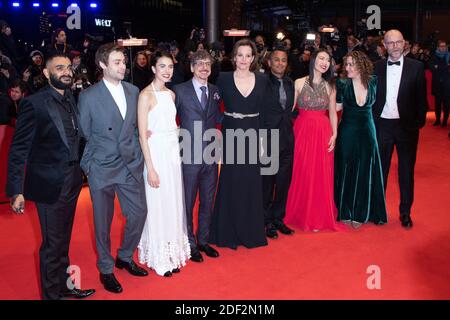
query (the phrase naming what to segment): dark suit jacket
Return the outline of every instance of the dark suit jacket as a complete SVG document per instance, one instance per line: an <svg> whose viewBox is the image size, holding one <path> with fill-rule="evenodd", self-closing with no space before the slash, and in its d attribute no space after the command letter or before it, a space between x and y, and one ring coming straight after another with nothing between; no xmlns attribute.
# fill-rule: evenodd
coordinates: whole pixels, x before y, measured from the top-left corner
<svg viewBox="0 0 450 320"><path fill-rule="evenodd" d="M285 76L283 79L283 83L287 96L286 107L284 110L279 101L279 92L280 84L276 77L271 72L269 75L267 98L267 102L264 107L262 121L262 128L269 129L280 129L280 150L288 146L293 145L294 137L293 133L292 112L292 107L294 103L294 95L295 91L294 87L294 83L289 77Z"/></svg>
<svg viewBox="0 0 450 320"><path fill-rule="evenodd" d="M424 67L421 62L405 57L404 60L401 79L397 101L400 118L400 123L401 127L407 130L417 130L425 125L427 105L426 96L426 84L425 80ZM380 119L386 100L387 59L378 61L375 65L375 74L378 78L377 97L373 109L374 120L376 124Z"/></svg>
<svg viewBox="0 0 450 320"><path fill-rule="evenodd" d="M174 86L173 90L176 95L175 103L180 121L180 127L189 131L191 136L191 163L194 164L194 153L195 139L202 138L205 131L209 129L215 129L220 120L221 113L219 107L219 99L220 99L218 86L208 83L208 101L206 110L204 112L196 94L192 80L190 80ZM201 137L194 137L194 121L201 121L202 126ZM212 142L202 141L202 151Z"/></svg>
<svg viewBox="0 0 450 320"><path fill-rule="evenodd" d="M70 151L62 120L58 108L60 108L59 103L54 96L59 94L49 86L21 101L14 137L10 149L8 167L8 175L6 192L9 197L18 194L23 194L26 199L49 204L56 202L60 194L64 181L64 169L70 158ZM69 96L73 103L78 118L78 113L73 95L69 92ZM80 176L79 184L83 183Z"/></svg>
<svg viewBox="0 0 450 320"><path fill-rule="evenodd" d="M450 65L446 62L445 58L439 58L435 53L428 62L429 69L432 73L432 95L440 95L445 81L448 75L448 68Z"/></svg>

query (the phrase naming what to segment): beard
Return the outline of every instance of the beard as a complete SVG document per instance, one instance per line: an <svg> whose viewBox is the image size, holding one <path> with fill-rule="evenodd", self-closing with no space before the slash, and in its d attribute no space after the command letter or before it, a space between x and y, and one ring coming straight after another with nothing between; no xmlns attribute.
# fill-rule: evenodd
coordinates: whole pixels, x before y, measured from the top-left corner
<svg viewBox="0 0 450 320"><path fill-rule="evenodd" d="M53 74L50 74L50 84L57 89L64 90L70 88L72 88L71 87L73 83L73 77L69 76L62 76L58 78ZM66 83L61 81L61 77L62 78L65 77L70 78L70 83Z"/></svg>

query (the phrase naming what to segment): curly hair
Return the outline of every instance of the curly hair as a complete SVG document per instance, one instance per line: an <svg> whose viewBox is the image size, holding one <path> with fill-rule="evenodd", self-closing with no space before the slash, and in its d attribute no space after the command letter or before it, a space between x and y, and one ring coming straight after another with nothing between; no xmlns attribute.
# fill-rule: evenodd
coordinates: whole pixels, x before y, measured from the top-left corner
<svg viewBox="0 0 450 320"><path fill-rule="evenodd" d="M353 51L344 56L343 60L345 65L346 61L350 56L352 58L355 65L360 74L361 78L361 81L366 89L367 89L369 81L373 72L373 64L366 54L364 52L360 51ZM345 67L343 73L344 77L347 77L347 73L345 69Z"/></svg>

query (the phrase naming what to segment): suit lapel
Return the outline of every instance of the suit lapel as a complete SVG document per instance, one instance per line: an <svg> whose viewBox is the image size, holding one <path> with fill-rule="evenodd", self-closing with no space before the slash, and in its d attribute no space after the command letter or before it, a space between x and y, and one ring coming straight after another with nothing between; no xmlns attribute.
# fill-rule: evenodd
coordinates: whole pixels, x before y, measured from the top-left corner
<svg viewBox="0 0 450 320"><path fill-rule="evenodd" d="M379 88L380 86L380 97L382 97L382 103L380 104L381 108L380 115L386 102L387 86L387 60L386 60L383 65L380 71Z"/></svg>
<svg viewBox="0 0 450 320"><path fill-rule="evenodd" d="M188 86L191 93L190 95L192 99L197 106L197 109L204 117L205 113L206 112L204 112L200 102L198 99L194 86L192 81L191 81L189 86ZM208 104L207 105L208 107Z"/></svg>
<svg viewBox="0 0 450 320"><path fill-rule="evenodd" d="M105 99L103 102L104 106L105 105L110 109L112 105L113 109L112 111L116 116L116 118L121 119L119 120L123 121L123 119L118 106L115 101L112 95L106 86L103 80L101 81L100 82L100 87L102 91L101 95L105 97Z"/></svg>
<svg viewBox="0 0 450 320"><path fill-rule="evenodd" d="M207 106L205 112L207 116L210 112L211 109L212 111L211 104L213 103L214 97L214 92L212 90L210 85L208 85L208 99Z"/></svg>
<svg viewBox="0 0 450 320"><path fill-rule="evenodd" d="M52 97L51 96L51 101L49 101L48 106L48 112L58 131L63 141L67 148L69 148L69 146L64 128L64 127L58 108L57 104L60 104Z"/></svg>
<svg viewBox="0 0 450 320"><path fill-rule="evenodd" d="M131 94L126 86L122 84L123 86L125 96L126 100L127 109L126 110L126 114L124 120L124 124L131 118L131 114L133 110L131 109L133 106L131 99Z"/></svg>
<svg viewBox="0 0 450 320"><path fill-rule="evenodd" d="M398 104L400 98L403 97L402 93L406 84L406 79L408 79L409 75L409 68L405 65L408 63L406 58L403 59L402 73L400 81L399 89L397 99L397 103L400 108L399 102Z"/></svg>
<svg viewBox="0 0 450 320"><path fill-rule="evenodd" d="M133 109L131 108L137 108L137 107L133 102L131 97L131 93L127 87L122 83L126 100L127 108L125 117L123 123L121 131L121 135L124 130L124 128L127 128L132 118L133 113Z"/></svg>

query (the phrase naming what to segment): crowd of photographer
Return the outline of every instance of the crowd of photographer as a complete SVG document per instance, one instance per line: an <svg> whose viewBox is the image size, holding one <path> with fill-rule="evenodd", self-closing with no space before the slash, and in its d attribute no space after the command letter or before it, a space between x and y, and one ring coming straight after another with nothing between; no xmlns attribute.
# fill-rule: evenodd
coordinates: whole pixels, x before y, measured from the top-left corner
<svg viewBox="0 0 450 320"><path fill-rule="evenodd" d="M101 79L101 73L95 65L95 51L101 43L95 42L94 37L87 35L79 45L71 45L68 41L66 31L62 29L56 29L49 44L39 49L28 52L19 52L10 26L6 21L0 20L0 92L2 96L1 116L0 123L12 125L17 111L18 102L12 99L12 92L20 92L19 98L34 93L48 84L43 72L45 58L56 53L64 53L71 57L74 76L73 90L75 97L84 89ZM294 42L288 36L280 40L267 39L259 33L253 39L258 52L258 62L255 70L264 73L268 71L267 61L272 48L283 47L287 50L289 61L288 76L294 80L308 75L310 56L320 48L325 48L332 55L337 77L342 71L342 57L353 51L364 51L373 62L387 58L386 49L382 42L382 34L370 32L356 34L350 27L340 34L316 33L313 39ZM152 41L138 52L134 51L128 66L125 80L134 84L141 90L150 83L153 76L150 66L150 59L155 50L164 50L170 52L175 62L173 78L167 86L170 88L191 78L192 74L189 65L191 55L197 50L206 49L214 59L210 81L214 84L221 71L230 71L234 68L222 42L206 43L204 29L194 28L182 45L175 41L156 43ZM435 97L436 125L447 126L450 101L449 54L446 40L438 40L438 32L429 36L423 44L405 40L405 56L421 61L432 75L431 94Z"/></svg>

